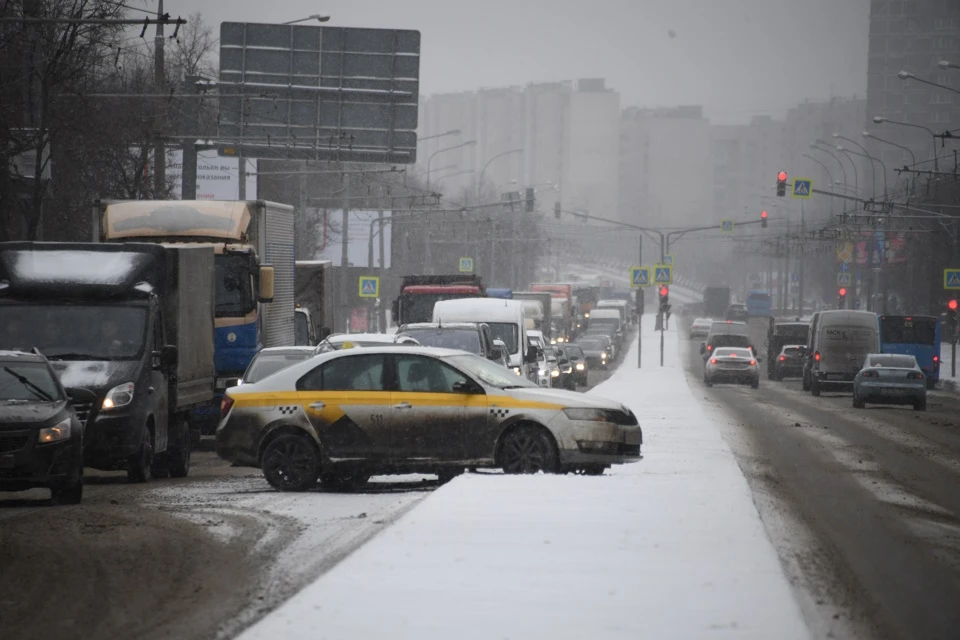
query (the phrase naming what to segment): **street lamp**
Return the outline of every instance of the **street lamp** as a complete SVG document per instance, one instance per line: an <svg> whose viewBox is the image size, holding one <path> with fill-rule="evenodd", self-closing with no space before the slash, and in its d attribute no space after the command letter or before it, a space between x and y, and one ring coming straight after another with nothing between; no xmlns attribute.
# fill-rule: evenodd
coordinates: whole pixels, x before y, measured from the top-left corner
<svg viewBox="0 0 960 640"><path fill-rule="evenodd" d="M455 129L437 134L418 138L417 142L419 143L428 140L449 136L460 135L462 131L459 129Z"/></svg>
<svg viewBox="0 0 960 640"><path fill-rule="evenodd" d="M960 93L960 90L919 77L912 73L902 70L898 72L897 77L903 80L911 79L926 84L951 91L956 93Z"/></svg>
<svg viewBox="0 0 960 640"><path fill-rule="evenodd" d="M938 63L941 69L960 69L960 65L946 60L942 60Z"/></svg>
<svg viewBox="0 0 960 640"><path fill-rule="evenodd" d="M435 182L435 186L439 185L445 179L453 177L462 175L475 173L475 169L467 169L444 175L438 178Z"/></svg>
<svg viewBox="0 0 960 640"><path fill-rule="evenodd" d="M315 20L322 23L328 22L330 19L330 15L314 14L307 17L287 22L281 23L283 25L289 25Z"/></svg>
<svg viewBox="0 0 960 640"><path fill-rule="evenodd" d="M429 156L427 164L427 190L429 191L430 187L431 169L431 164L434 157L440 153L453 150L464 147L476 145L476 140L470 140L460 144L440 149Z"/></svg>
<svg viewBox="0 0 960 640"><path fill-rule="evenodd" d="M909 147L884 139L878 137L868 131L863 131L862 136L866 138L870 138L882 143L884 143L901 149L907 152L911 158L911 166L916 166L916 160L914 152ZM912 187L908 178L908 184L912 192Z"/></svg>
<svg viewBox="0 0 960 640"><path fill-rule="evenodd" d="M523 148L516 148L499 153L490 159L484 166L481 171L477 185L477 200L479 204L480 193L485 173L490 164L494 161L505 156L517 153L523 153Z"/></svg>
<svg viewBox="0 0 960 640"><path fill-rule="evenodd" d="M834 183L832 175L827 166L827 165L818 159L808 154L802 154L802 157L806 158L820 165L828 177L831 187ZM831 197L831 216L834 212L834 202L835 198Z"/></svg>
<svg viewBox="0 0 960 640"><path fill-rule="evenodd" d="M862 151L862 154L857 154L867 158L870 162L874 185L874 193L875 191L875 171L873 163L878 161L883 169L884 191L884 198L887 194L887 188L886 167L884 163L880 160L871 156L866 148L854 140L835 133L831 136L835 139L844 140L853 144Z"/></svg>
<svg viewBox="0 0 960 640"><path fill-rule="evenodd" d="M873 122L877 124L885 123L922 129L929 133L933 139L934 157L934 167L935 171L939 171L936 133L926 126L899 121L894 121L882 116L873 116Z"/></svg>
<svg viewBox="0 0 960 640"><path fill-rule="evenodd" d="M809 145L814 149L820 150L829 154L837 161L840 166L844 176L843 180L846 185L848 183L845 171L845 166L839 156L833 153L830 149L835 149L835 147L819 139L815 139L815 144ZM859 195L858 173L855 164L851 161L854 173L854 195L860 196Z"/></svg>

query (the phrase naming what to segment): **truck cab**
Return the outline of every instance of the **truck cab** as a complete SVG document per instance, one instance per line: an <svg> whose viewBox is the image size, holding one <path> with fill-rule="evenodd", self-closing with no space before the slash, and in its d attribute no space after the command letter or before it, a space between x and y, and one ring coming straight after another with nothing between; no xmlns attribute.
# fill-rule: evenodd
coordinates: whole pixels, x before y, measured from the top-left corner
<svg viewBox="0 0 960 640"><path fill-rule="evenodd" d="M447 275L405 276L402 281L399 296L394 302L392 308L393 321L399 326L407 324L434 321L434 306L441 301L486 297L486 291L479 276L467 274Z"/></svg>
<svg viewBox="0 0 960 640"><path fill-rule="evenodd" d="M0 313L5 321L0 327L0 349L37 348L50 362L71 399L78 418L84 426L83 454L85 466L106 470L126 470L130 481L145 482L153 475L187 476L190 458L190 410L210 402L213 397L213 253L209 248L191 247L168 248L160 245L131 243L122 245L14 242L0 244Z"/></svg>

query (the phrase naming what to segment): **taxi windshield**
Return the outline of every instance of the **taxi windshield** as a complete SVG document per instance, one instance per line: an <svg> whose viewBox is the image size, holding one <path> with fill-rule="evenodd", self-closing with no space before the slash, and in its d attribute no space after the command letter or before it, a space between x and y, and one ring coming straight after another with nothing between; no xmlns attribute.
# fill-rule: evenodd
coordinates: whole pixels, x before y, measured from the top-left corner
<svg viewBox="0 0 960 640"><path fill-rule="evenodd" d="M537 388L537 385L532 383L501 365L478 356L472 355L458 355L447 358L450 363L480 380L487 385L503 389L521 387Z"/></svg>

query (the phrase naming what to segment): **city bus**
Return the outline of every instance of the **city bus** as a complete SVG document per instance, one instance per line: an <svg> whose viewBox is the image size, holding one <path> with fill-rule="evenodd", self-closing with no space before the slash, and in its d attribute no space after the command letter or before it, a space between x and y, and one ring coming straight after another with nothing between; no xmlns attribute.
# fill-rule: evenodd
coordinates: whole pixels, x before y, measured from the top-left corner
<svg viewBox="0 0 960 640"><path fill-rule="evenodd" d="M772 314L772 301L769 292L760 290L753 290L748 292L746 303L747 311L749 317L770 317Z"/></svg>
<svg viewBox="0 0 960 640"><path fill-rule="evenodd" d="M926 316L879 315L879 330L881 353L914 355L927 380L928 388L932 388L940 377L940 336L941 326L939 318Z"/></svg>

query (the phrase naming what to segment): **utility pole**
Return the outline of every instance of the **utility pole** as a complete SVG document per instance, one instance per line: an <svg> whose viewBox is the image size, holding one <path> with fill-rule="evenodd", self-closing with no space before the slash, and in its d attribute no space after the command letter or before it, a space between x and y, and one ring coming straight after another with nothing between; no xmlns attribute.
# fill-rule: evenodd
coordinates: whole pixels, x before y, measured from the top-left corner
<svg viewBox="0 0 960 640"><path fill-rule="evenodd" d="M805 245L801 245L797 261L798 281L798 305L797 316L802 317L803 313L804 285L804 267ZM800 238L806 238L805 231L805 212L803 199L801 201L800 234Z"/></svg>
<svg viewBox="0 0 960 640"><path fill-rule="evenodd" d="M188 99L182 110L186 115L185 122L185 136L181 143L182 157L182 177L181 200L196 200L197 178L197 161L196 138L198 134L200 101L195 99ZM197 84L200 80L200 76L185 76L185 93L189 95L197 95L199 91Z"/></svg>
<svg viewBox="0 0 960 640"><path fill-rule="evenodd" d="M349 256L348 249L349 237L348 233L349 223L350 179L350 174L345 170L343 174L344 188L342 211L342 221L341 238L342 242L340 284L340 312L345 330L349 330L349 322L350 318L349 307L348 284L349 280L348 275Z"/></svg>
<svg viewBox="0 0 960 640"><path fill-rule="evenodd" d="M158 8L155 40L154 73L155 90L159 93L166 93L164 61L164 21L163 0L158 0ZM154 151L154 187L155 197L159 197L166 190L166 177L165 166L166 160L165 145L162 137L158 135L155 140ZM154 126L159 128L161 122L165 119L162 106L162 99L158 99L155 113Z"/></svg>

